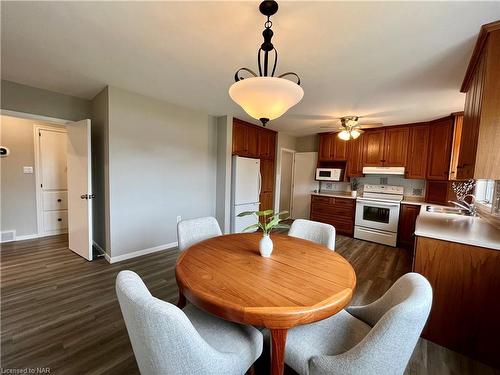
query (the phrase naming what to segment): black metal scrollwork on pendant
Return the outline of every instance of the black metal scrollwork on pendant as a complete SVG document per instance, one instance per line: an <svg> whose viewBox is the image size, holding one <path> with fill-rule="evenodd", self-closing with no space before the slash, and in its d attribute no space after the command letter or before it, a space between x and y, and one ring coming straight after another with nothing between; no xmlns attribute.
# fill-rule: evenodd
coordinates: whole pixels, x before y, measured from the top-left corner
<svg viewBox="0 0 500 375"><path fill-rule="evenodd" d="M272 42L272 38L274 34L271 29L272 25L272 22L269 17L273 15L278 11L278 5L276 1L271 0L261 2L259 9L263 15L267 16L267 20L264 25L265 28L262 33L264 40L259 49L257 58L259 73L258 75L250 69L246 68L241 68L237 70L234 77L236 82L244 79L244 77L239 74L243 71L249 73L254 77L259 77L267 76L274 77L278 59L278 54ZM293 75L297 78L297 84L300 85L300 78L296 73L288 72L278 76L278 78L282 78ZM271 71L270 68L270 59L273 59Z"/></svg>

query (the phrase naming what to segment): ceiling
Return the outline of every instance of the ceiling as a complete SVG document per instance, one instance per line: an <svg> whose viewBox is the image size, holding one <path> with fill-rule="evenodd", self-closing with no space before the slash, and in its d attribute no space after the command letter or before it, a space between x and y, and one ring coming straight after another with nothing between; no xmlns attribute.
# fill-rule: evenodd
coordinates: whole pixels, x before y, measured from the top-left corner
<svg viewBox="0 0 500 375"><path fill-rule="evenodd" d="M244 112L228 97L228 87L232 84L235 71L241 67L257 68L256 57L265 18L258 12L258 2L1 2L1 35L2 79L89 99L107 84L181 105L202 110L214 115L232 114L248 120ZM281 2L279 12L273 17L275 37L273 41L279 53L278 73L293 71L300 75L305 93L304 99L285 115L269 124L269 128L303 136L325 130L325 126L337 124L333 118L352 114L364 116L363 122L390 125L430 120L463 109L464 96L459 90L480 26L500 18L500 2Z"/></svg>

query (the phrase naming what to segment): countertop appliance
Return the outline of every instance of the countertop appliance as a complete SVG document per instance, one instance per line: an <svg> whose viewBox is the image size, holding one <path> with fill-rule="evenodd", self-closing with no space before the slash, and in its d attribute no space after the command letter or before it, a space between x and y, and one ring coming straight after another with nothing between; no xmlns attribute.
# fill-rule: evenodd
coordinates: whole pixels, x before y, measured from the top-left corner
<svg viewBox="0 0 500 375"><path fill-rule="evenodd" d="M247 226L258 223L258 219L256 215L250 215L242 217L237 217L238 214L245 211L258 211L260 203L259 199L261 188L260 159L256 159L234 156L232 160L232 175L231 198L231 233L241 233Z"/></svg>
<svg viewBox="0 0 500 375"><path fill-rule="evenodd" d="M315 179L319 181L340 181L342 176L342 169L338 168L317 168L316 171L316 177Z"/></svg>
<svg viewBox="0 0 500 375"><path fill-rule="evenodd" d="M400 207L404 192L404 187L400 186L380 185L363 185L363 196L356 199L356 211L355 220L354 237L395 247L397 242L397 235Z"/></svg>

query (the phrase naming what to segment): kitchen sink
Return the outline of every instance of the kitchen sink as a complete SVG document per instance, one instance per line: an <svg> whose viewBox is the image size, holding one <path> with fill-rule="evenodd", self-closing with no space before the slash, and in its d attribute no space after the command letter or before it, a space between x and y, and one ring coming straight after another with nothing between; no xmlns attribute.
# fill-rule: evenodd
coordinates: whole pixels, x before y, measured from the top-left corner
<svg viewBox="0 0 500 375"><path fill-rule="evenodd" d="M464 209L449 207L426 206L426 210L427 212L440 213L450 214L467 215L468 211Z"/></svg>

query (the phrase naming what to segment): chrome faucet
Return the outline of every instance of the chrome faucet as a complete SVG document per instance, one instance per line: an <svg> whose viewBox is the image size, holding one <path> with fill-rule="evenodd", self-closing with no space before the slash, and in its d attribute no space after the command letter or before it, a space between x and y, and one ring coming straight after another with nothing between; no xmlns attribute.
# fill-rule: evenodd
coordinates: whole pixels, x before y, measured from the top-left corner
<svg viewBox="0 0 500 375"><path fill-rule="evenodd" d="M450 203L464 210L465 215L470 216L476 216L476 208L475 204L476 200L475 196L472 194L467 194L460 198L459 201L448 201L448 203ZM471 203L465 202L465 198L470 196L472 199Z"/></svg>

